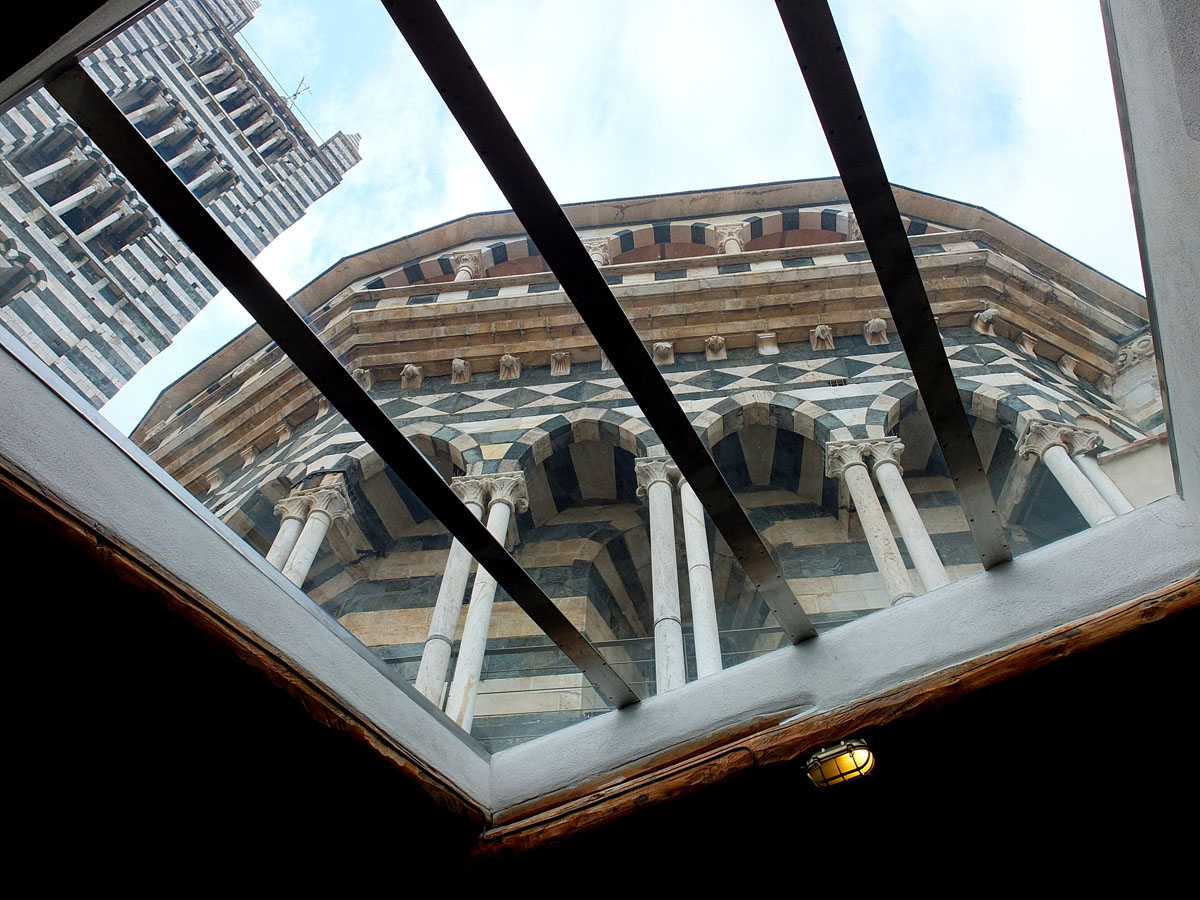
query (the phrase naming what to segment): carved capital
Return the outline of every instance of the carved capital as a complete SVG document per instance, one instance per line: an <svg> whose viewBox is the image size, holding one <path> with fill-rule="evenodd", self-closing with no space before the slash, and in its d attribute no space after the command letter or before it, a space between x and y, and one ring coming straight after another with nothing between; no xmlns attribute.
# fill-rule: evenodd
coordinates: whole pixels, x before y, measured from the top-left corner
<svg viewBox="0 0 1200 900"><path fill-rule="evenodd" d="M972 317L971 324L972 330L979 334L987 336L996 336L995 323L1000 320L1001 310L994 308L988 308Z"/></svg>
<svg viewBox="0 0 1200 900"><path fill-rule="evenodd" d="M415 364L410 363L405 365L401 372L400 385L402 389L420 388L423 378L423 369Z"/></svg>
<svg viewBox="0 0 1200 900"><path fill-rule="evenodd" d="M863 332L868 345L873 346L881 346L886 345L890 342L886 320L880 317L876 317L869 320L865 323Z"/></svg>
<svg viewBox="0 0 1200 900"><path fill-rule="evenodd" d="M706 357L708 361L712 361L723 360L727 358L726 342L722 336L715 334L705 340Z"/></svg>
<svg viewBox="0 0 1200 900"><path fill-rule="evenodd" d="M506 353L501 356L498 367L500 380L515 380L520 377L521 371L521 364L518 358L510 354Z"/></svg>
<svg viewBox="0 0 1200 900"><path fill-rule="evenodd" d="M826 475L831 478L841 478L847 469L855 465L866 467L865 457L869 454L871 440L857 440L831 443L826 445Z"/></svg>
<svg viewBox="0 0 1200 900"><path fill-rule="evenodd" d="M353 512L353 508L343 482L312 489L302 492L310 501L310 515L314 512L322 512L333 521L348 519Z"/></svg>
<svg viewBox="0 0 1200 900"><path fill-rule="evenodd" d="M485 505L485 498L488 488L489 476L477 475L466 475L452 478L450 485L455 494L462 502L475 505L481 508Z"/></svg>
<svg viewBox="0 0 1200 900"><path fill-rule="evenodd" d="M670 457L655 457L653 458L642 458L635 460L635 473L638 485L636 494L640 498L647 497L650 487L660 481L670 484L672 477L678 476L678 470Z"/></svg>
<svg viewBox="0 0 1200 900"><path fill-rule="evenodd" d="M740 253L744 250L746 227L744 223L733 223L713 226L717 235L718 253Z"/></svg>
<svg viewBox="0 0 1200 900"><path fill-rule="evenodd" d="M1029 423L1016 446L1016 451L1021 458L1026 459L1033 455L1041 459L1052 446L1059 446L1069 450L1070 432L1076 429L1063 423L1040 420L1034 420Z"/></svg>
<svg viewBox="0 0 1200 900"><path fill-rule="evenodd" d="M451 253L448 258L457 280L477 279L483 277L483 264L481 251L476 250ZM462 273L466 273L465 277L459 277Z"/></svg>
<svg viewBox="0 0 1200 900"><path fill-rule="evenodd" d="M669 365L674 363L674 350L672 342L660 341L653 344L652 351L655 362L660 365Z"/></svg>
<svg viewBox="0 0 1200 900"><path fill-rule="evenodd" d="M568 351L556 351L551 353L550 358L550 374L553 376L558 376L569 375L571 368L571 353Z"/></svg>
<svg viewBox="0 0 1200 900"><path fill-rule="evenodd" d="M834 335L831 326L824 324L818 324L814 329L810 330L810 342L811 348L815 351L829 351L835 349Z"/></svg>
<svg viewBox="0 0 1200 900"><path fill-rule="evenodd" d="M590 257L597 266L605 266L610 264L611 260L610 249L611 238L605 237L601 238L588 238L581 240Z"/></svg>
<svg viewBox="0 0 1200 900"><path fill-rule="evenodd" d="M471 374L471 367L468 360L461 358L453 358L451 364L451 384L461 384L469 382Z"/></svg>
<svg viewBox="0 0 1200 900"><path fill-rule="evenodd" d="M274 513L283 520L294 519L301 521L306 519L311 507L310 499L305 492L297 492L279 501L274 508Z"/></svg>
<svg viewBox="0 0 1200 900"><path fill-rule="evenodd" d="M1076 427L1071 429L1067 435L1066 441L1068 450L1071 456L1077 456L1089 453L1103 448L1104 444L1103 436L1098 432Z"/></svg>
<svg viewBox="0 0 1200 900"><path fill-rule="evenodd" d="M896 437L891 437L869 442L868 451L874 462L872 468L877 469L882 463L893 463L901 471L900 458L906 446Z"/></svg>
<svg viewBox="0 0 1200 900"><path fill-rule="evenodd" d="M488 508L497 503L507 503L516 513L524 512L528 507L527 487L524 475L520 474L490 475L487 480L487 488L489 495Z"/></svg>

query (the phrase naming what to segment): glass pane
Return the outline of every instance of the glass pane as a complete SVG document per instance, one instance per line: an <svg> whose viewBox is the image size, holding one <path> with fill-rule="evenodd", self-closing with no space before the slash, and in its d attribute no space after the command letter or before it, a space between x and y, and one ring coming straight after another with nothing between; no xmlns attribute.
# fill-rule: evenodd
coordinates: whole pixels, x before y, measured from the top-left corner
<svg viewBox="0 0 1200 900"><path fill-rule="evenodd" d="M656 603L647 476L637 464L666 452L517 219L505 203L379 4L301 5L275 1L249 15L175 0L94 55L89 70L312 327L451 483L519 475L524 492L504 533L518 560L642 696L660 692L655 627L677 615L686 681L774 650L786 640L709 520L692 552L679 479L668 476L677 607ZM450 16L645 343L819 631L979 571L979 561L897 337L784 36L769 3L738 16L654 4L545 8L450 6ZM1137 507L1173 491L1145 300L1119 282L1138 283L1108 70L1082 78L1105 58L1096 10L1062 12L1072 43L1032 73L992 12L945 18L906 5L835 9L891 176L922 190L899 190L898 200L1014 551L1019 555L1103 520L1122 496ZM44 93L4 115L2 321L96 404L127 386L104 411L263 554L280 540L289 495L342 490L354 513L335 519L302 581L310 596L407 678L416 680L451 557L451 536L303 380L219 286ZM580 673L500 590L490 616L471 731L497 750L606 710ZM431 696L441 703L458 664L478 575L467 562L445 681ZM989 61L948 102L942 72L962 69L956 54ZM866 482L829 463L833 447L856 443ZM723 61L700 76L672 77L706 56ZM1076 159L1101 160L1085 178L1060 167ZM891 78L877 47L915 76ZM512 54L521 41L535 41L538 53ZM963 119L972 104L996 115Z"/></svg>

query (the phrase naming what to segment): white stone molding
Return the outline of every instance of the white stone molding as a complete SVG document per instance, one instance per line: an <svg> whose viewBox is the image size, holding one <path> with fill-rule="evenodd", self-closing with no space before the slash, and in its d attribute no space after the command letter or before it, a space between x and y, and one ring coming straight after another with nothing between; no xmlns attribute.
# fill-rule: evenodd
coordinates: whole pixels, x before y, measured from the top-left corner
<svg viewBox="0 0 1200 900"><path fill-rule="evenodd" d="M996 337L995 324L1001 318L1001 310L994 308L987 308L972 317L971 322L971 329L980 335Z"/></svg>
<svg viewBox="0 0 1200 900"><path fill-rule="evenodd" d="M894 536L875 491L865 459L871 452L872 439L831 443L826 445L826 472L829 477L843 479L856 509L865 536L888 595L892 604L897 604L915 596L915 591ZM890 452L896 454L894 447Z"/></svg>
<svg viewBox="0 0 1200 900"><path fill-rule="evenodd" d="M1076 368L1079 360L1069 355L1064 353L1058 361L1057 365L1060 371L1066 376L1073 379L1079 378Z"/></svg>
<svg viewBox="0 0 1200 900"><path fill-rule="evenodd" d="M219 468L211 471L206 474L205 479L209 491L216 491L224 480L224 474Z"/></svg>
<svg viewBox="0 0 1200 900"><path fill-rule="evenodd" d="M570 374L571 366L571 353L568 351L553 351L550 356L550 374L553 376L564 376Z"/></svg>
<svg viewBox="0 0 1200 900"><path fill-rule="evenodd" d="M593 262L599 267L606 266L611 263L610 246L611 242L611 238L607 237L599 238L586 238L581 241Z"/></svg>
<svg viewBox="0 0 1200 900"><path fill-rule="evenodd" d="M241 449L240 456L243 467L248 467L252 465L258 456L258 449L252 444L248 444Z"/></svg>
<svg viewBox="0 0 1200 900"><path fill-rule="evenodd" d="M321 396L318 400L317 414L317 419L322 418L328 414L331 408L331 404L325 396Z"/></svg>
<svg viewBox="0 0 1200 900"><path fill-rule="evenodd" d="M601 349L600 354L601 371L609 371L613 369L613 365L605 352Z"/></svg>
<svg viewBox="0 0 1200 900"><path fill-rule="evenodd" d="M669 365L675 363L673 342L665 341L653 342L652 352L655 362L659 365Z"/></svg>
<svg viewBox="0 0 1200 900"><path fill-rule="evenodd" d="M498 366L499 378L502 381L519 379L521 372L521 363L517 357L508 353L504 353L500 358Z"/></svg>
<svg viewBox="0 0 1200 900"><path fill-rule="evenodd" d="M886 320L880 317L874 317L867 321L864 325L863 333L868 345L873 346L882 346L890 343L887 324Z"/></svg>
<svg viewBox="0 0 1200 900"><path fill-rule="evenodd" d="M422 383L424 375L422 367L409 363L404 366L401 372L400 385L401 389L412 389L419 388Z"/></svg>
<svg viewBox="0 0 1200 900"><path fill-rule="evenodd" d="M1019 351L1033 359L1037 359L1037 351L1038 339L1032 335L1026 332L1022 332L1017 338L1016 343Z"/></svg>
<svg viewBox="0 0 1200 900"><path fill-rule="evenodd" d="M455 358L451 362L451 384L463 384L468 382L471 376L471 365L469 361L463 358Z"/></svg>
<svg viewBox="0 0 1200 900"><path fill-rule="evenodd" d="M1114 389L1114 382L1110 375L1101 373L1098 377L1095 383L1096 389L1105 396L1112 397Z"/></svg>
<svg viewBox="0 0 1200 900"><path fill-rule="evenodd" d="M745 236L747 230L745 223L733 223L713 226L717 236L718 252L722 254L734 254L743 252L746 241Z"/></svg>
<svg viewBox="0 0 1200 900"><path fill-rule="evenodd" d="M370 391L374 385L374 374L371 370L364 368L355 368L351 373L357 383L366 391Z"/></svg>
<svg viewBox="0 0 1200 900"><path fill-rule="evenodd" d="M809 334L811 348L815 351L831 351L835 349L835 342L832 328L827 324L818 324Z"/></svg>
<svg viewBox="0 0 1200 900"><path fill-rule="evenodd" d="M415 687L433 703L440 704L448 675L453 643L463 603L466 585L473 560L469 552L456 538L451 544L415 682ZM488 476L468 475L452 478L450 487L478 520L483 514Z"/></svg>
<svg viewBox="0 0 1200 900"><path fill-rule="evenodd" d="M449 257L451 266L454 271L454 281L474 280L483 277L483 263L481 251L476 250L451 253Z"/></svg>
<svg viewBox="0 0 1200 900"><path fill-rule="evenodd" d="M281 445L291 438L294 428L285 421L280 423L275 427L276 445Z"/></svg>
<svg viewBox="0 0 1200 900"><path fill-rule="evenodd" d="M458 659L447 696L446 713L469 733L473 721L480 678L496 591L496 579L481 566L477 571L459 649ZM506 540L513 511L522 512L527 508L527 493L524 474L486 475L485 482L489 497L486 528L502 545Z"/></svg>
<svg viewBox="0 0 1200 900"><path fill-rule="evenodd" d="M706 339L705 343L706 359L709 361L715 361L727 359L726 343L724 338L718 334L714 334Z"/></svg>
<svg viewBox="0 0 1200 900"><path fill-rule="evenodd" d="M1016 452L1021 458L1038 457L1043 461L1088 523L1094 526L1114 518L1116 513L1113 507L1071 457L1071 443L1085 444L1086 438L1075 437L1082 430L1069 425L1043 420L1032 420L1016 445Z"/></svg>
<svg viewBox="0 0 1200 900"><path fill-rule="evenodd" d="M775 332L756 333L756 345L758 353L763 356L769 356L778 355L780 351L777 342Z"/></svg>
<svg viewBox="0 0 1200 900"><path fill-rule="evenodd" d="M857 220L857 216L851 211L847 213L848 225L848 229L847 236L849 241L860 241L863 239L860 227Z"/></svg>

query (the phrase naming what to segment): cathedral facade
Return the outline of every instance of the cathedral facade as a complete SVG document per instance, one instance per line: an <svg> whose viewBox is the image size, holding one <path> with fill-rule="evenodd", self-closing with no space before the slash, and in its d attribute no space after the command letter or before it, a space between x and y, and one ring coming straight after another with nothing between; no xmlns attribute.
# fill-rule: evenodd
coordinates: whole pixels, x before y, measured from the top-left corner
<svg viewBox="0 0 1200 900"><path fill-rule="evenodd" d="M0 321L88 400L100 406L173 338L220 289L214 278L145 203L45 91L38 91L0 116ZM317 143L235 38L259 6L255 0L169 0L97 49L83 66L249 256L257 255L359 161L358 136L341 133Z"/></svg>
<svg viewBox="0 0 1200 900"><path fill-rule="evenodd" d="M432 464L429 472L393 473L255 326L166 390L132 436L150 455L342 625L493 751L606 711L586 679L472 561L404 484L416 477L443 477L642 697L665 691L776 649L786 640L515 217L502 211L465 217L344 259L289 300ZM823 631L981 571L974 544L840 182L825 179L572 205L568 216L812 620ZM1019 555L1174 492L1145 299L986 210L903 188L894 189L1013 552Z"/></svg>

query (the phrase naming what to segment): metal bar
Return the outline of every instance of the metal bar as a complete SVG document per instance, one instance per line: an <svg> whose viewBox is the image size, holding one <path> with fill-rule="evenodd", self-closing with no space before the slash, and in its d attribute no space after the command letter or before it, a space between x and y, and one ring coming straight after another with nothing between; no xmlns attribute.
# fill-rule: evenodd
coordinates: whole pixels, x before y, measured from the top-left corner
<svg viewBox="0 0 1200 900"><path fill-rule="evenodd" d="M826 0L777 0L777 7L806 82L914 376L957 492L985 569L1010 560L1012 556L958 390L891 187L829 7Z"/></svg>
<svg viewBox="0 0 1200 900"><path fill-rule="evenodd" d="M638 701L635 693L456 496L426 458L398 429L294 310L284 300L181 181L80 66L75 63L45 85L52 95L200 260L238 300L309 379L428 508L472 554L543 631L576 664L602 695L618 708Z"/></svg>
<svg viewBox="0 0 1200 900"><path fill-rule="evenodd" d="M566 217L435 0L381 0L560 283L674 461L693 488L742 567L794 643L815 636L814 629L763 542L672 393L638 335Z"/></svg>
<svg viewBox="0 0 1200 900"><path fill-rule="evenodd" d="M107 40L141 16L158 6L164 0L86 0L70 4L55 4L52 10L31 17L22 22L18 38L8 42L5 55L0 62L0 113L29 94L59 71Z"/></svg>

